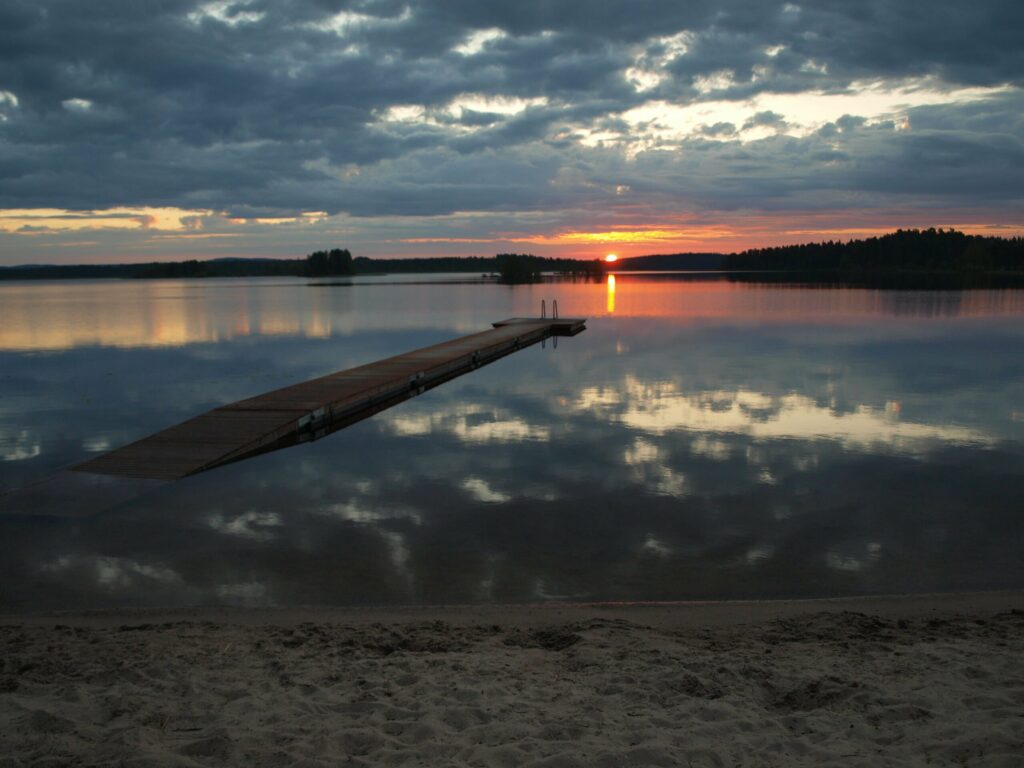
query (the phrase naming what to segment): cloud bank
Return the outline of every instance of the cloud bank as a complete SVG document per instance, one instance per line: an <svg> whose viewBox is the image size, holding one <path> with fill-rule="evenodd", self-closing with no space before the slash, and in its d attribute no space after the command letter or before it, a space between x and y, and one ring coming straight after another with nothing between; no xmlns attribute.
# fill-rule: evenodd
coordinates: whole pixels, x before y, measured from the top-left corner
<svg viewBox="0 0 1024 768"><path fill-rule="evenodd" d="M165 253L153 235L180 232L172 248L216 254L207 235L228 234L216 247L278 249L341 240L380 253L434 250L491 252L491 242L537 241L543 250L586 253L579 242L558 237L597 231L681 230L677 244L726 248L787 238L788 229L827 231L938 223L1020 232L1024 216L1024 50L1016 31L1024 27L1024 7L1015 2L938 0L925 9L897 0L861 2L533 2L245 0L79 3L10 1L0 9L0 260L38 260L56 246L96 241L93 251Z"/></svg>

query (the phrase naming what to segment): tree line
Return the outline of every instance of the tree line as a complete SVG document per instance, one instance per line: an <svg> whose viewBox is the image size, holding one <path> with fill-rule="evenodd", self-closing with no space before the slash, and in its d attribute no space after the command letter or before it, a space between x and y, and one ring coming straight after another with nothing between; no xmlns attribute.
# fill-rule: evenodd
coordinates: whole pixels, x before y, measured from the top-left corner
<svg viewBox="0 0 1024 768"><path fill-rule="evenodd" d="M900 230L882 236L856 240L824 242L756 249L723 256L716 254L681 254L625 259L617 265L620 269L683 268L719 268L732 272L755 271L801 272L808 279L831 279L828 275L844 277L911 274L1006 275L1024 275L1024 237L1006 238L972 235L951 229ZM597 259L589 261L511 253L487 257L420 257L385 259L352 256L348 249L319 250L299 259L251 259L241 258L98 265L0 267L0 279L137 278L185 278L283 276L318 277L370 274L455 272L497 275L500 282L512 284L539 281L544 272L562 272L576 279L597 279L604 273L605 265Z"/></svg>
<svg viewBox="0 0 1024 768"><path fill-rule="evenodd" d="M724 268L728 270L780 270L806 272L878 273L923 272L987 273L1024 271L1024 237L1005 238L971 235L952 229L901 230L881 236L858 240L834 241L748 250L726 256Z"/></svg>
<svg viewBox="0 0 1024 768"><path fill-rule="evenodd" d="M236 258L123 264L87 265L29 265L13 267L0 267L0 279L153 278L194 278L284 276L313 277L348 276L360 274L421 273L454 272L485 274L496 274L504 282L528 282L539 279L541 272L569 272L575 274L600 274L600 263L565 259L539 257L529 254L502 254L492 257L427 257L384 259L353 257L348 249L318 250L301 259L254 259Z"/></svg>

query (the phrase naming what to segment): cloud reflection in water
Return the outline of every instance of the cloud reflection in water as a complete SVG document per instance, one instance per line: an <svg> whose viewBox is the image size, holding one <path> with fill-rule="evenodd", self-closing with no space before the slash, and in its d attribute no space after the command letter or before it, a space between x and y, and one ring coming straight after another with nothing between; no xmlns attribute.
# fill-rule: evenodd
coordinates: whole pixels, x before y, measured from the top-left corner
<svg viewBox="0 0 1024 768"><path fill-rule="evenodd" d="M327 438L210 472L92 518L0 519L7 555L0 562L0 604L9 610L216 603L253 605L431 603L550 599L692 599L821 595L1023 586L1024 431L1018 418L1024 359L1017 300L1003 299L988 316L976 297L960 297L973 314L895 314L891 307L929 306L925 299L744 287L727 295L747 313L719 312L720 287L652 291L659 318L629 316L639 284L621 279L615 317L594 319L587 333L552 349L530 348ZM394 328L394 307L357 317L349 337L257 336L251 341L133 350L103 348L32 355L5 353L0 444L15 459L0 464L5 487L82 457L104 441L115 445L220 402L448 337L498 311L514 314L538 297L534 290L480 289L449 302L451 287L437 287L420 300L429 328ZM563 287L579 306L606 309L607 284ZM824 322L833 306L860 308Z"/></svg>
<svg viewBox="0 0 1024 768"><path fill-rule="evenodd" d="M881 409L864 404L854 406L851 411L841 412L833 405L821 405L813 398L795 392L774 396L746 390L729 391L715 390L685 394L669 381L644 381L633 375L627 375L621 388L587 388L574 400L574 407L581 410L598 409L633 429L658 435L675 430L706 433L729 433L759 439L834 440L850 448L886 447L908 453L919 452L936 442L981 446L993 444L995 438L975 429L953 425L930 425L902 420L890 404ZM704 440L697 444L696 453L708 453L709 446L720 452L728 450L725 445Z"/></svg>

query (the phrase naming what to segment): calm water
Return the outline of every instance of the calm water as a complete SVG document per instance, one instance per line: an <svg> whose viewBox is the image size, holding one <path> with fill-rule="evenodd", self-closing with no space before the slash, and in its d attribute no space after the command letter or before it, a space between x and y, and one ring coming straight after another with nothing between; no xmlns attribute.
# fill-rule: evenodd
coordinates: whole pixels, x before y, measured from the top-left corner
<svg viewBox="0 0 1024 768"><path fill-rule="evenodd" d="M303 280L85 282L0 284L0 489L9 490L225 402L488 327L491 320L538 312L541 298L558 298L562 314L591 318L583 335L526 349L330 437L196 476L98 514L66 509L0 517L0 611L143 605L223 604L270 605L713 599L1024 587L1024 291L919 292L768 287L621 275L612 283L516 287L435 283L308 286Z"/></svg>

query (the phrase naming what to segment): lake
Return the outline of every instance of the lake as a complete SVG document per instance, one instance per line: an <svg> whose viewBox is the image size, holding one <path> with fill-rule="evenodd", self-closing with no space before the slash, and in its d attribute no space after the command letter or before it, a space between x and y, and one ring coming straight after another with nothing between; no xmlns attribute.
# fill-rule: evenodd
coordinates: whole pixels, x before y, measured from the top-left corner
<svg viewBox="0 0 1024 768"><path fill-rule="evenodd" d="M9 613L71 609L225 604L259 606L712 600L1024 588L1024 290L908 291L731 283L720 276L618 275L598 283L550 283L510 288L459 276L401 276L312 283L302 279L23 282L0 284L0 490L12 490L218 405L479 330L507 317L539 314L541 299L558 299L561 316L588 316L587 332L517 352L333 435L188 478L100 512L63 508L0 516L0 610Z"/></svg>

